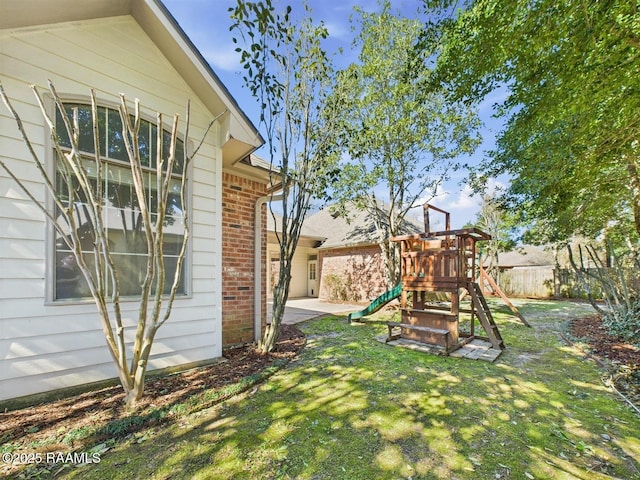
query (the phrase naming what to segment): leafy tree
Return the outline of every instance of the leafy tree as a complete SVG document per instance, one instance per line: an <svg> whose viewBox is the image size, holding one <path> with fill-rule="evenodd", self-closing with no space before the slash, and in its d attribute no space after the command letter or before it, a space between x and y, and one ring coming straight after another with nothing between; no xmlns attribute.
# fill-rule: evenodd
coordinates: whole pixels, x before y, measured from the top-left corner
<svg viewBox="0 0 640 480"><path fill-rule="evenodd" d="M640 4L634 0L611 0L602 2L538 0L534 2L512 2L467 0L459 11L448 10L457 2L447 0L425 1L428 7L438 6L442 21L428 24L423 38L426 46L437 37L444 45L438 63L439 80L451 83L453 97L477 104L497 87L508 87L508 94L496 112L507 119L506 128L499 136L496 149L481 167L480 178L508 172L512 177L511 186L503 199L510 210L519 212L522 220L533 227L539 238L550 242L567 241L575 234L594 239L602 235L608 240L607 257L620 260L605 268L608 262L598 259L594 248L586 248L597 267L596 275L616 323L631 325L637 330L640 320L637 260L640 243L640 57ZM572 262L576 273L585 279L588 271L582 262Z"/></svg>
<svg viewBox="0 0 640 480"><path fill-rule="evenodd" d="M512 217L501 206L492 195L484 194L482 197L482 203L475 225L482 230L491 235L491 240L480 243L481 252L488 261L486 265L486 271L492 278L498 282L499 267L499 253L514 250L516 243L512 235L514 226Z"/></svg>
<svg viewBox="0 0 640 480"><path fill-rule="evenodd" d="M416 49L423 23L415 19L408 19L392 13L390 1L384 0L379 3L379 13L368 13L357 6L352 21L358 32L353 44L354 49L360 49L359 61L339 73L333 101L342 108L342 135L340 145L347 158L342 164L340 182L335 185L334 194L339 201L339 208L344 215L353 202L375 219L380 243L389 275L389 286L395 285L399 278L399 266L394 243L389 241L389 237L400 234L403 222L409 210L419 201L428 201L451 172L462 166L455 159L462 153L470 153L479 142L473 133L478 125L477 117L461 103L448 102L442 88L434 88L428 83L432 74L427 61L436 52Z"/></svg>
<svg viewBox="0 0 640 480"><path fill-rule="evenodd" d="M518 212L526 223L539 223L549 240L563 240L576 233L592 238L607 228L628 229L624 235L637 238L640 231L640 35L639 4L632 0L615 0L600 2L540 0L533 2L474 1L457 2L442 0L425 2L429 8L435 5L442 21L428 24L423 39L426 46L436 37L443 47L438 62L438 80L449 83L454 98L477 104L498 87L508 87L508 96L498 105L497 114L507 119L506 127L499 137L496 149L482 166L480 178L509 172L513 180L505 198L510 209ZM463 9L454 11L452 5L461 5Z"/></svg>
<svg viewBox="0 0 640 480"><path fill-rule="evenodd" d="M55 102L56 112L64 126L64 133L56 130L57 122L49 116L41 95L36 86L32 88L48 128L57 159L57 178L51 178L28 136L18 113L0 83L0 95L16 124L35 165L42 177L46 192L56 207L49 211L2 160L0 165L47 218L61 241L65 243L84 279L97 308L108 348L124 391L126 405L133 408L143 394L148 361L157 331L170 317L174 300L181 283L181 275L189 234L188 209L181 209L184 235L177 251L177 264L172 278L167 278L164 251L165 246L164 227L174 221L172 214L177 205L186 205L186 190L188 166L199 147L189 157L184 150L182 159L177 158L178 115L174 116L172 132L163 150L163 116L158 112L156 124L155 170L156 184L147 188L140 145L141 108L137 99L133 113L122 95L119 109L122 132L124 156L129 163L133 186L130 194L136 197L117 200L102 191L107 175L101 161L100 129L101 123L95 93L91 91L90 117L85 118L82 126L78 107L68 111L50 82L49 91ZM138 287L139 305L134 342L131 350L127 345L120 303L123 281L129 273L120 271L105 220L106 208L111 205L123 212L128 211L138 224L135 229L143 238L146 256L141 281ZM181 176L179 191L175 190L171 175L177 171ZM189 108L187 104L185 137L188 136ZM93 151L93 160L80 151ZM58 181L67 187L61 189Z"/></svg>
<svg viewBox="0 0 640 480"><path fill-rule="evenodd" d="M305 8L306 18L293 18L290 5L282 13L278 13L271 0L252 2L238 0L236 6L230 10L234 23L231 28L240 35L233 42L243 41L244 45L237 48L243 62L245 83L261 105L261 122L265 128L273 174L278 176L282 186L280 194L282 198L281 225L276 234L280 249L278 278L273 293L272 323L267 326L258 348L263 352L271 351L276 343L289 291L292 261L297 245L302 224L313 197L320 195L326 186L327 180L334 171L332 149L335 142L333 123L338 116L335 112L327 113L327 97L331 90L334 75L329 57L322 47L322 42L328 35L325 25L314 25L309 15L311 10ZM273 201L270 205L273 213Z"/></svg>

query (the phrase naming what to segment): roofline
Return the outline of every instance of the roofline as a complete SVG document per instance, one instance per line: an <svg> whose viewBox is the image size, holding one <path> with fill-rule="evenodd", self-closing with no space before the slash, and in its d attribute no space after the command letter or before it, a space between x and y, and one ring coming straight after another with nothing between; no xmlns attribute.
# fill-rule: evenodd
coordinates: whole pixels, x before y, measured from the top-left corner
<svg viewBox="0 0 640 480"><path fill-rule="evenodd" d="M259 131L203 56L161 0L55 0L0 0L0 30L13 30L123 16L131 16L184 79L196 95L215 116L222 112L221 107L226 107L229 113L225 115L221 121L228 129L227 140L235 138L240 144L223 150L231 155L229 162L248 155L264 145L265 141Z"/></svg>
<svg viewBox="0 0 640 480"><path fill-rule="evenodd" d="M359 242L355 243L344 244L331 246L322 246L318 247L318 250L324 250L338 249L349 248L360 247L379 246L379 243L375 242Z"/></svg>
<svg viewBox="0 0 640 480"><path fill-rule="evenodd" d="M238 103L226 86L211 67L199 50L187 35L180 25L161 0L146 0L154 2L171 23L173 27L197 58L209 75L213 77L215 81L221 88L227 97L240 114L245 122L247 122L255 132L260 142L264 145L265 141L257 128L254 124L248 117ZM257 150L260 147L256 147L253 151Z"/></svg>
<svg viewBox="0 0 640 480"><path fill-rule="evenodd" d="M311 235L306 235L301 233L298 238L303 238L305 239L323 242L326 240L326 237ZM266 233L277 235L275 234L281 233L269 228ZM319 247L314 247L317 248L321 248Z"/></svg>

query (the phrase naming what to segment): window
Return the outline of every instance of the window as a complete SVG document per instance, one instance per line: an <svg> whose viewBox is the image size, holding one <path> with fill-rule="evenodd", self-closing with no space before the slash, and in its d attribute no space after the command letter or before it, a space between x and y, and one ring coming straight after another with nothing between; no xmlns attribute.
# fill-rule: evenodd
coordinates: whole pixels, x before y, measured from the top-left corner
<svg viewBox="0 0 640 480"><path fill-rule="evenodd" d="M120 296L139 296L146 269L147 251L142 221L122 134L122 124L119 111L99 106L98 113L98 122L103 173L102 185L103 221L108 234L111 254L119 274ZM163 245L166 274L164 293L170 291L184 234L184 219L180 193L182 177L183 142L178 141L176 156L178 160L174 165L164 225L164 241ZM74 258L61 235L56 232L55 247L54 300L90 297L86 283L77 269ZM148 204L153 220L157 205L157 192L155 166L157 129L155 124L142 120L138 140L144 171ZM73 110L77 109L80 134L79 143L81 152L85 153L84 166L97 191L97 179L93 137L91 106L79 104L66 104L67 113L73 119ZM76 220L86 261L91 264L93 254L93 228L85 202L78 193L76 207ZM56 161L56 188L62 198L69 197L69 187L60 172L60 163ZM71 146L61 115L57 111L56 128L63 149ZM164 131L163 136L163 152L169 152L170 133ZM183 265L179 295L186 291Z"/></svg>
<svg viewBox="0 0 640 480"><path fill-rule="evenodd" d="M309 261L308 266L309 280L316 280L317 274L317 263L314 261Z"/></svg>

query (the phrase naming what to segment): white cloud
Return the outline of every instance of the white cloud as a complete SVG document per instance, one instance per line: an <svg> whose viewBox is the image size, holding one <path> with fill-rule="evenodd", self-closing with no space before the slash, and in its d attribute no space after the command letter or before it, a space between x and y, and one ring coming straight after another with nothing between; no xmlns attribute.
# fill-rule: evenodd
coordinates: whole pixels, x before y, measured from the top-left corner
<svg viewBox="0 0 640 480"><path fill-rule="evenodd" d="M451 228L456 229L460 228L465 224L474 220L480 208L480 199L474 195L472 189L466 184L462 189L452 192L442 189L438 194L434 200L429 203L450 213Z"/></svg>
<svg viewBox="0 0 640 480"><path fill-rule="evenodd" d="M492 178L490 178L487 183L487 193L490 195L494 195L500 192L505 190L507 188L507 184L498 179Z"/></svg>
<svg viewBox="0 0 640 480"><path fill-rule="evenodd" d="M330 38L345 40L350 43L352 34L349 26L343 22L329 21L325 21L325 26L329 34Z"/></svg>
<svg viewBox="0 0 640 480"><path fill-rule="evenodd" d="M477 205L477 201L474 197L474 194L471 188L466 184L457 194L456 200L453 203L453 208L461 209L470 208L475 208Z"/></svg>
<svg viewBox="0 0 640 480"><path fill-rule="evenodd" d="M233 48L229 47L227 48L212 48L201 52L205 59L213 66L214 70L223 70L233 72L237 72L241 70L240 58L238 53Z"/></svg>

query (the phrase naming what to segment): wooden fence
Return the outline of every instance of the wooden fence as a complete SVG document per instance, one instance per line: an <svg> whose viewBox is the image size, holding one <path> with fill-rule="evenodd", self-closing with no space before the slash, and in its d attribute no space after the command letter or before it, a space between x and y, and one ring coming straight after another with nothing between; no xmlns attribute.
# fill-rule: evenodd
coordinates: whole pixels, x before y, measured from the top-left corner
<svg viewBox="0 0 640 480"><path fill-rule="evenodd" d="M561 297L566 298L587 298L587 293L578 281L572 269L557 269L550 267L527 267L502 270L499 275L498 282L505 294L510 297L539 298ZM598 296L598 286L592 282L591 287L593 292Z"/></svg>

